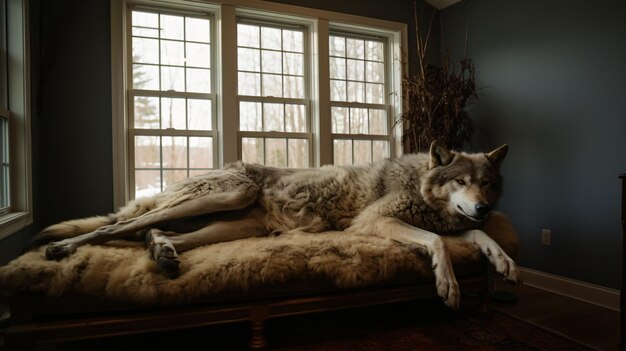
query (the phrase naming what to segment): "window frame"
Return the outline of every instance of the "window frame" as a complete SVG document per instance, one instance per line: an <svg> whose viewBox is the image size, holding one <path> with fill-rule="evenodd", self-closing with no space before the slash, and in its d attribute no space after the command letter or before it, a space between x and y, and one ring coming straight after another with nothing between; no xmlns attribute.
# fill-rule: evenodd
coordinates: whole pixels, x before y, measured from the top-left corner
<svg viewBox="0 0 626 351"><path fill-rule="evenodd" d="M216 167L241 159L241 147L240 138L249 132L239 132L239 100L237 85L237 18L242 17L305 25L308 29L307 39L311 57L305 57L307 73L311 78L307 86L309 91L307 111L309 116L309 166L318 167L333 162L329 64L329 37L331 30L387 38L387 67L388 123L389 153L391 157L401 154L400 129L396 119L401 113L402 101L401 79L406 73L407 25L403 23L257 0L216 0L209 3L181 0L111 0L112 90L113 117L114 205L121 206L129 200L127 126L126 105L126 57L123 49L126 45L125 33L126 9L129 4L146 5L161 8L200 9L213 13L217 24L214 32L216 56L213 67L216 79L217 109L217 123L216 128L218 148L214 150L218 153Z"/></svg>
<svg viewBox="0 0 626 351"><path fill-rule="evenodd" d="M241 127L237 128L237 159L242 161L243 151L243 138L257 138L262 139L264 143L269 139L275 138L280 139L285 139L288 144L289 139L307 140L307 166L312 167L314 163L313 133L311 126L311 86L312 76L310 66L310 60L306 58L311 56L310 49L310 24L308 20L298 20L290 19L289 21L272 19L267 19L266 14L259 14L245 10L242 14L240 10L236 20L238 24L249 24L282 29L287 29L291 27L301 27L303 34L303 59L304 97L300 98L247 95L239 95L238 86L236 91L237 107L237 120L240 121L240 102L268 103L304 105L305 115L305 124L306 130L302 132L272 131L249 131L241 130ZM264 144L264 160L266 147ZM262 53L263 48L259 48ZM236 73L240 73L239 68ZM263 85L261 77L261 87ZM289 148L287 143L287 153ZM236 44L237 49L240 47Z"/></svg>
<svg viewBox="0 0 626 351"><path fill-rule="evenodd" d="M153 136L161 138L160 149L162 153L163 137L210 137L212 145L212 158L214 167L218 160L217 133L217 122L215 65L215 45L216 41L215 28L215 16L203 9L173 9L166 7L157 7L139 4L129 4L126 8L126 61L129 66L125 68L130 74L126 74L126 100L128 106L126 110L127 119L126 128L128 136L127 143L127 166L129 170L127 178L130 199L134 197L134 189L136 181L136 173L138 169L135 164L135 136ZM210 57L211 66L207 69L211 71L210 93L165 90L160 87L158 90L137 89L133 88L133 77L132 38L137 37L132 34L132 14L135 10L145 12L168 15L182 16L207 19L211 22L209 46L211 46ZM166 98L199 99L211 101L211 130L176 129L160 127L150 129L134 127L134 97L145 97ZM166 181L163 176L164 172L172 169L163 167L162 161L159 168L153 168L149 170L159 171L161 176L161 191L165 186ZM162 124L162 103L160 99L159 120ZM189 158L190 146L187 142L187 158ZM159 59L158 68L169 66L162 64ZM193 171L188 162L186 172ZM157 38L160 47L162 37ZM181 167L174 170L183 170ZM158 78L161 82L161 74Z"/></svg>
<svg viewBox="0 0 626 351"><path fill-rule="evenodd" d="M333 107L346 108L348 111L348 122L350 125L350 110L352 109L379 110L386 112L385 128L388 134L354 133L336 133L331 131L331 137L333 149L333 163L335 162L334 157L335 140L351 141L351 154L352 164L355 164L355 141L370 141L370 163L373 156L374 141L384 141L388 142L387 158L396 154L393 148L393 129L392 108L390 105L390 82L392 69L388 66L391 59L389 52L389 48L388 37L380 37L369 34L332 28L328 37L337 36L346 39L375 40L383 42L383 62L384 80L383 84L385 97L382 103L363 102L351 101L342 101L330 100L331 111ZM351 82L346 73L346 78L341 80L347 82ZM364 63L369 62L364 58ZM329 54L329 57L336 57ZM331 123L332 121L332 111L331 113ZM366 83L366 81L357 81Z"/></svg>
<svg viewBox="0 0 626 351"><path fill-rule="evenodd" d="M4 0L0 2L2 21L1 33L3 49L1 62L3 67L1 77L2 83L2 96L1 100L5 118L9 120L9 192L10 207L0 214L0 240L24 228L33 222L32 213L31 129L30 120L30 63L28 17L29 0ZM5 56L10 56L10 60Z"/></svg>

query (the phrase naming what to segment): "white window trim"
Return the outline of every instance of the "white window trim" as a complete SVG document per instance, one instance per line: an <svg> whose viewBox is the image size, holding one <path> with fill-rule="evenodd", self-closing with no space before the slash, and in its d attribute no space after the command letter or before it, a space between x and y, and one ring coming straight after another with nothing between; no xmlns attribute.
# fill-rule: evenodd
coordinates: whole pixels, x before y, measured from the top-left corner
<svg viewBox="0 0 626 351"><path fill-rule="evenodd" d="M226 163L236 161L240 155L238 119L233 117L238 109L236 48L237 16L254 14L260 12L275 19L293 20L296 16L310 21L310 40L313 59L308 72L312 77L309 97L311 128L313 140L310 147L314 148L312 166L319 166L333 163L331 123L330 87L318 83L330 80L328 56L330 47L327 38L332 28L355 32L368 28L367 32L387 37L389 41L388 63L389 93L393 92L396 98L390 98L390 109L388 117L392 127L396 116L400 116L402 104L401 78L407 73L406 55L407 51L407 25L402 23L258 0L219 0L207 2L179 0L111 0L111 36L113 140L114 205L119 208L129 200L128 144L126 136L127 118L127 105L125 73L127 64L123 48L127 45L125 32L126 10L128 3L180 7L194 9L201 7L213 13L218 24L215 29L217 41L216 75L217 111L217 131L219 152L217 166L221 167ZM401 146L398 128L394 128L390 142L390 156L401 154ZM231 118L224 118L227 113Z"/></svg>
<svg viewBox="0 0 626 351"><path fill-rule="evenodd" d="M7 46L7 51L11 58L8 62L7 75L10 91L8 104L11 112L10 129L10 162L11 212L0 217L0 240L24 228L33 222L32 215L32 186L30 104L30 69L28 16L29 0L7 0L7 28L9 35Z"/></svg>

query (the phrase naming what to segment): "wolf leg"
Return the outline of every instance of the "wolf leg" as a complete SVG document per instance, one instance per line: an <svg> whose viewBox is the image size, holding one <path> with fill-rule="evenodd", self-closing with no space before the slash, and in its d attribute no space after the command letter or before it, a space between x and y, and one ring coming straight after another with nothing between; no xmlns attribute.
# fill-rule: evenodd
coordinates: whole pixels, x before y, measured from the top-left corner
<svg viewBox="0 0 626 351"><path fill-rule="evenodd" d="M373 220L369 220L369 225L359 225L358 228L359 233L364 229L371 234L388 238L405 244L416 245L424 249L430 255L432 262L432 268L435 276L437 292L447 306L458 310L460 301L460 290L455 276L450 258L444 242L440 236L436 234L410 225L398 219L389 217L382 217Z"/></svg>
<svg viewBox="0 0 626 351"><path fill-rule="evenodd" d="M506 281L513 283L518 283L520 274L515 263L494 240L481 230L471 230L463 233L462 238L478 247L494 266L497 272L504 276Z"/></svg>
<svg viewBox="0 0 626 351"><path fill-rule="evenodd" d="M258 210L253 210L249 216L245 218L229 221L217 221L206 226L194 232L182 234L169 231L162 231L158 229L150 229L146 235L146 244L160 271L168 277L173 278L177 277L180 273L180 260L177 254L200 246L205 245L263 235L266 234L262 221L262 211Z"/></svg>
<svg viewBox="0 0 626 351"><path fill-rule="evenodd" d="M164 206L147 212L137 217L101 227L91 232L49 244L46 250L46 258L53 260L62 259L75 251L77 247L87 244L101 244L113 240L121 239L128 235L156 224L174 220L218 212L237 210L249 206L257 199L259 188L250 182L228 192L206 194L201 197L182 202L172 207Z"/></svg>

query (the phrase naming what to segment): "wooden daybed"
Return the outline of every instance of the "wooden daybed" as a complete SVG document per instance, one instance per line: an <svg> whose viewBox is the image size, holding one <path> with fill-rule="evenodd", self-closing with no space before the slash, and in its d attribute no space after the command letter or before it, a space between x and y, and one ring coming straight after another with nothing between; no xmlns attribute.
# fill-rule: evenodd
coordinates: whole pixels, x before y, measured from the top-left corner
<svg viewBox="0 0 626 351"><path fill-rule="evenodd" d="M409 247L387 239L334 232L314 235L284 235L272 238L254 238L197 248L181 255L181 277L171 280L159 274L144 248L125 245L85 246L69 257L58 262L45 260L43 248L25 254L0 269L0 289L9 294L11 321L6 334L6 343L10 349L30 349L40 344L203 326L240 321L250 321L252 326L251 349L263 349L267 344L263 334L264 322L269 318L411 300L436 296L430 261L418 247ZM445 237L462 293L486 294L488 264L476 248L454 237ZM506 217L495 212L486 224L485 230L510 254L515 255L518 246L517 237Z"/></svg>

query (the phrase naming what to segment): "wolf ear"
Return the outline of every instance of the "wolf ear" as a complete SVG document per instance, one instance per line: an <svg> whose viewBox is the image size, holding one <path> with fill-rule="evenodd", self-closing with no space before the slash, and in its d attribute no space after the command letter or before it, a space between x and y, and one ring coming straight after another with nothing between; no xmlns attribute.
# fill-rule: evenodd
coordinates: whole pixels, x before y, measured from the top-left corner
<svg viewBox="0 0 626 351"><path fill-rule="evenodd" d="M485 154L486 157L491 164L497 169L499 169L508 151L508 146L509 145L505 144L490 152Z"/></svg>
<svg viewBox="0 0 626 351"><path fill-rule="evenodd" d="M452 160L453 156L446 148L435 141L434 140L431 144L429 153L430 157L429 166L429 170L439 166L444 166L449 164Z"/></svg>

